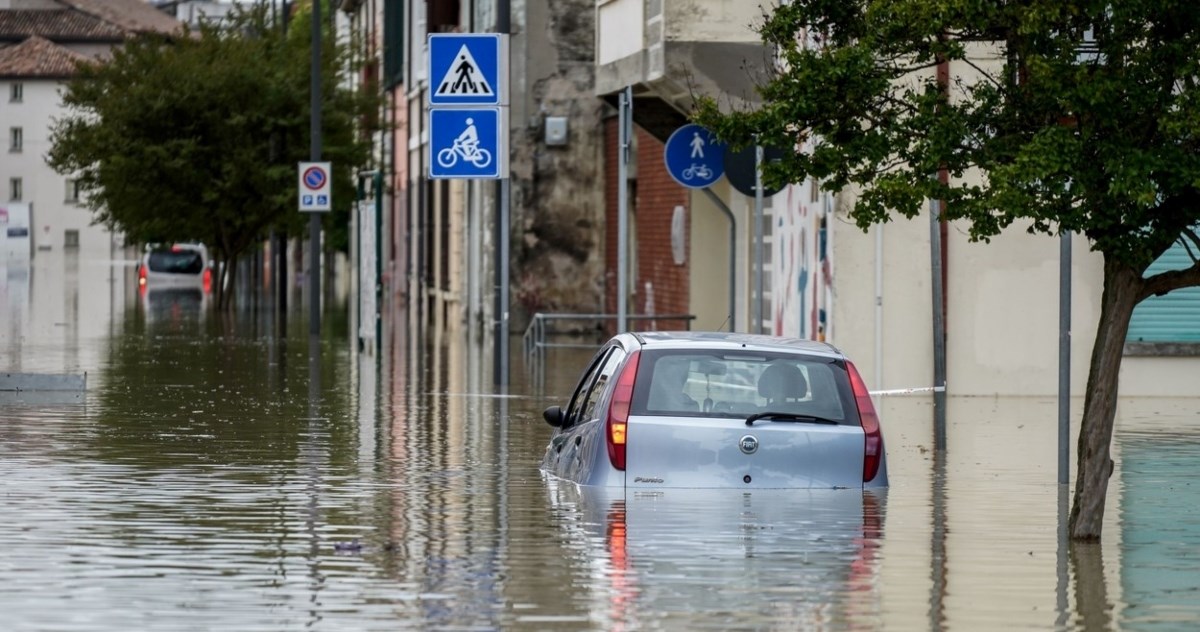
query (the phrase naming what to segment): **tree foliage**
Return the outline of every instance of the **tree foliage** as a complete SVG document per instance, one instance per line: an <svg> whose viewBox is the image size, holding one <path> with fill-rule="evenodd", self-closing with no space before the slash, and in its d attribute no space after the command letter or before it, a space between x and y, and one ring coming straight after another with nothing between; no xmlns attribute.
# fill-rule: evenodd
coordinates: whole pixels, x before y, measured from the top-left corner
<svg viewBox="0 0 1200 632"><path fill-rule="evenodd" d="M930 198L944 200L944 218L964 221L974 240L987 240L1015 222L1034 233L1080 232L1105 259L1103 308L1091 365L1079 451L1080 469L1071 528L1075 538L1098 538L1110 461L1108 457L1122 344L1133 307L1144 298L1200 283L1200 241L1194 229L1200 217L1200 10L1190 3L1167 0L1021 0L998 2L971 0L793 0L765 14L759 33L778 54L779 68L760 87L761 107L729 113L715 98L700 99L695 119L735 146L768 141L801 148L765 169L767 181L797 182L814 175L832 189L856 188L858 195L850 216L863 228L897 214L913 218ZM1197 262L1188 269L1144 277L1148 266L1175 242L1182 242Z"/></svg>
<svg viewBox="0 0 1200 632"><path fill-rule="evenodd" d="M57 171L75 176L97 220L139 242L199 240L208 244L218 259L231 264L275 228L301 236L307 219L296 210L296 164L310 158L310 12L296 17L287 33L271 23L265 3L235 11L230 24L201 26L198 31L167 38L156 35L136 36L116 51L108 62L83 64L65 89L64 100L70 114L55 123L49 160ZM334 163L333 196L336 211L324 219L330 245L345 248L347 216L355 193L354 172L368 160L368 147L356 126L362 116L378 106L376 98L347 89L341 81L342 51L326 28L322 49L322 158Z"/></svg>

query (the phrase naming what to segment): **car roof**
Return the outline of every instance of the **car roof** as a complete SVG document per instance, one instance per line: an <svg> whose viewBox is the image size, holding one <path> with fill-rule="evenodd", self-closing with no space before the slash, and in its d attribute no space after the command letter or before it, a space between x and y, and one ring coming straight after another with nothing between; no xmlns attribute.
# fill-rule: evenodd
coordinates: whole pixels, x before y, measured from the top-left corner
<svg viewBox="0 0 1200 632"><path fill-rule="evenodd" d="M744 349L758 351L784 351L844 359L844 354L837 348L827 343L804 339L731 332L687 331L649 331L631 333L645 349L684 349L688 348L725 349Z"/></svg>
<svg viewBox="0 0 1200 632"><path fill-rule="evenodd" d="M147 244L145 249L147 252L154 251L179 251L183 250L198 251L206 251L207 249L205 245L201 243L191 242L170 242L166 243L151 243Z"/></svg>

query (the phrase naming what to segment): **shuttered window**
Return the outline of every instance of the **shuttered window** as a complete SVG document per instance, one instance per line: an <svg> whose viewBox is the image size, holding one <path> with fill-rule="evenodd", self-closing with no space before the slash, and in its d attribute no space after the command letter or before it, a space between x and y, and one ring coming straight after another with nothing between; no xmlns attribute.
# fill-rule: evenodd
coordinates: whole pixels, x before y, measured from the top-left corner
<svg viewBox="0 0 1200 632"><path fill-rule="evenodd" d="M384 1L384 24L383 65L384 71L383 82L385 87L393 88L404 80L404 37L405 33L404 14L407 3L396 0Z"/></svg>
<svg viewBox="0 0 1200 632"><path fill-rule="evenodd" d="M1162 296L1153 296L1141 302L1134 310L1127 335L1127 342L1143 342L1200 343L1200 287L1190 287L1176 290ZM1194 264L1183 244L1176 243L1148 268L1146 276L1169 270L1188 268ZM1193 246L1193 253L1198 250Z"/></svg>

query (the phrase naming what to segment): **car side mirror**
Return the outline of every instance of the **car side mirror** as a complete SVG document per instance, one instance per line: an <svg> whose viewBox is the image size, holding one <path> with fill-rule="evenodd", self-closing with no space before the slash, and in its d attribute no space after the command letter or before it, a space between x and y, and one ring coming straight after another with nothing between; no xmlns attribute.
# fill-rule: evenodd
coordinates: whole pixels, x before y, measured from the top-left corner
<svg viewBox="0 0 1200 632"><path fill-rule="evenodd" d="M564 416L560 406L551 406L544 410L543 415L546 422L551 426L557 428L561 428L564 423Z"/></svg>

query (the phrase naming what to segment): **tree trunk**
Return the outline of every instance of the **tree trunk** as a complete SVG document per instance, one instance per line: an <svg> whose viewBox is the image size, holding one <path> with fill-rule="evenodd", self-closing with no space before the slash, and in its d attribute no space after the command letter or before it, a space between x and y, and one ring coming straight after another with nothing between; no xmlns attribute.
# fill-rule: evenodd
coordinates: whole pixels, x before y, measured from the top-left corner
<svg viewBox="0 0 1200 632"><path fill-rule="evenodd" d="M238 262L238 256L234 254L232 255L227 255L227 260L222 269L220 287L221 285L221 291L218 296L218 309L223 312L232 310L234 295L235 295L236 273Z"/></svg>
<svg viewBox="0 0 1200 632"><path fill-rule="evenodd" d="M1113 469L1110 451L1117 401L1119 371L1123 355L1123 349L1132 312L1139 300L1142 283L1141 275L1128 266L1105 257L1102 308L1092 353L1083 414L1078 443L1077 477L1069 527L1072 540L1100 540L1108 481Z"/></svg>

